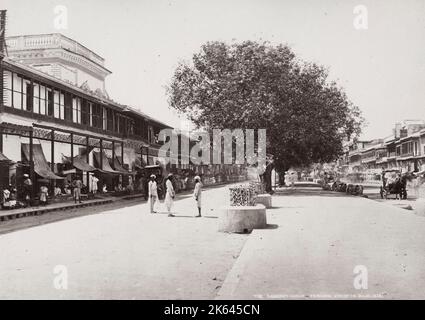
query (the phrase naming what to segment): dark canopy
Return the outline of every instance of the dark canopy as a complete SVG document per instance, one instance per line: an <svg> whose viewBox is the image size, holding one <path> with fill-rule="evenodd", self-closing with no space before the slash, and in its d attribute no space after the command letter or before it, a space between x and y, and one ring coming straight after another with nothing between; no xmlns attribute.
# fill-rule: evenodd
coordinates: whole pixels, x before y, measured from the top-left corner
<svg viewBox="0 0 425 320"><path fill-rule="evenodd" d="M79 170L87 172L92 172L97 170L96 168L88 164L83 157L84 156L78 155L74 157L72 162L74 167ZM64 156L67 162L71 163L71 158L69 157Z"/></svg>
<svg viewBox="0 0 425 320"><path fill-rule="evenodd" d="M102 156L102 167L99 165L101 164L100 159L100 152L93 152L97 169L99 169L105 173L120 174L122 174L122 172L117 171L111 168L109 161L105 153L103 151Z"/></svg>
<svg viewBox="0 0 425 320"><path fill-rule="evenodd" d="M0 162L11 162L11 160L6 157L1 151L0 153Z"/></svg>
<svg viewBox="0 0 425 320"><path fill-rule="evenodd" d="M51 169L45 157L40 144L33 144L33 153L34 171L39 175L44 178L52 180L59 180L64 178L56 175ZM30 145L22 143L22 149L24 156L29 163L30 159Z"/></svg>
<svg viewBox="0 0 425 320"><path fill-rule="evenodd" d="M113 165L115 170L121 172L122 174L131 175L135 173L129 171L123 167L119 159L115 156ZM112 163L112 161L110 158L110 162Z"/></svg>
<svg viewBox="0 0 425 320"><path fill-rule="evenodd" d="M142 158L136 157L135 162L135 166L136 168L141 170L142 169L147 165L145 160Z"/></svg>

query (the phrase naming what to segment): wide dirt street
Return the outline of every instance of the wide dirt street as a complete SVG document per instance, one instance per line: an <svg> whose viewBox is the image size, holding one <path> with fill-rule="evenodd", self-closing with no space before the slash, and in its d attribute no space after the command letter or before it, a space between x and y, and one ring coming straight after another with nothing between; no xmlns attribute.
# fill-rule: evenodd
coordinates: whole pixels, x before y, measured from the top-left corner
<svg viewBox="0 0 425 320"><path fill-rule="evenodd" d="M318 188L299 187L291 191L286 191L284 196L273 196L275 208L268 210L268 223L272 224L268 230L256 230L251 234L234 266L219 293L219 299L251 299L255 298L268 299L357 299L391 299L395 298L414 299L425 299L425 217L416 215L411 211L395 207L388 202L382 203L359 197L347 196L343 194L323 191Z"/></svg>
<svg viewBox="0 0 425 320"><path fill-rule="evenodd" d="M197 212L194 199L189 195L179 197L175 204L176 217L170 219L165 213L149 214L148 203L52 223L10 233L0 235L0 298L49 299L203 299L213 299L238 255L248 235L219 233L217 227L216 208L228 201L228 189L223 187L204 190L205 213L210 217L200 218L192 218ZM68 277L68 286L66 290L56 289L54 285L55 277L64 275L65 269ZM165 210L162 204L159 209Z"/></svg>
<svg viewBox="0 0 425 320"><path fill-rule="evenodd" d="M215 299L250 299L370 298L374 299L411 298L425 298L425 218L386 203L322 191L318 188L299 185L294 190L281 192L273 196L273 208L267 210L269 225L267 229L253 231L250 235L217 233L217 216L222 205L228 204L228 187L205 190L203 196L205 218L192 218L196 211L195 202L190 195L180 196L175 206L176 217L170 218L164 213L149 215L147 203L56 222L0 235L0 298L49 299Z"/></svg>

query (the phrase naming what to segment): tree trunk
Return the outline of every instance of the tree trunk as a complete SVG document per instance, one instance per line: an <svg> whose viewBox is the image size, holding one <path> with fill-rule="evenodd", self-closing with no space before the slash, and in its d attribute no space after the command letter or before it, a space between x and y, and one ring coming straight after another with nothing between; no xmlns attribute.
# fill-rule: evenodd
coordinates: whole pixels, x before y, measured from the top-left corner
<svg viewBox="0 0 425 320"><path fill-rule="evenodd" d="M274 193L272 189L271 174L274 167L274 165L272 164L268 164L266 167L266 169L263 175L263 179L262 179L265 186L265 191L268 193L272 194Z"/></svg>

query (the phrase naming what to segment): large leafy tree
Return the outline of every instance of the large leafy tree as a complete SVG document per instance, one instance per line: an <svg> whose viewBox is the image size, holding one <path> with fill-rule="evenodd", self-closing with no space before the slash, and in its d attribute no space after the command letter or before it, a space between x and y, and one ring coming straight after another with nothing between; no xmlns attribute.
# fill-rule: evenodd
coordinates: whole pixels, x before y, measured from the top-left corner
<svg viewBox="0 0 425 320"><path fill-rule="evenodd" d="M206 129L233 129L237 128L252 129L267 128L267 153L274 155L274 165L280 172L294 166L303 166L318 162L328 162L337 158L342 152L342 142L359 134L363 119L359 109L350 102L342 89L334 82L328 81L328 72L324 67L299 60L287 45L272 46L268 43L259 43L250 41L239 43L208 42L202 46L199 53L194 54L191 62L180 62L168 87L169 102L172 107L185 114L199 127Z"/></svg>

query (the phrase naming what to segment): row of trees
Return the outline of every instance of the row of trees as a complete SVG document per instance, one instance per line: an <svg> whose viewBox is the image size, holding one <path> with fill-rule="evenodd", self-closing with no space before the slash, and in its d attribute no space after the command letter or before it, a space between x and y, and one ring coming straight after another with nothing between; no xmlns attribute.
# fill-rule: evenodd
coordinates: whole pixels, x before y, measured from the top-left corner
<svg viewBox="0 0 425 320"><path fill-rule="evenodd" d="M273 155L273 165L280 174L293 166L305 166L319 162L328 162L336 159L343 151L342 141L359 135L363 121L359 108L349 101L343 89L334 82L328 81L328 71L322 66L300 60L287 45L274 46L268 43L259 43L250 41L240 43L208 42L202 46L200 52L194 54L191 62L180 62L167 89L170 106L187 115L194 124L203 129L267 129L267 153ZM266 174L267 178L272 166L269 166Z"/></svg>

